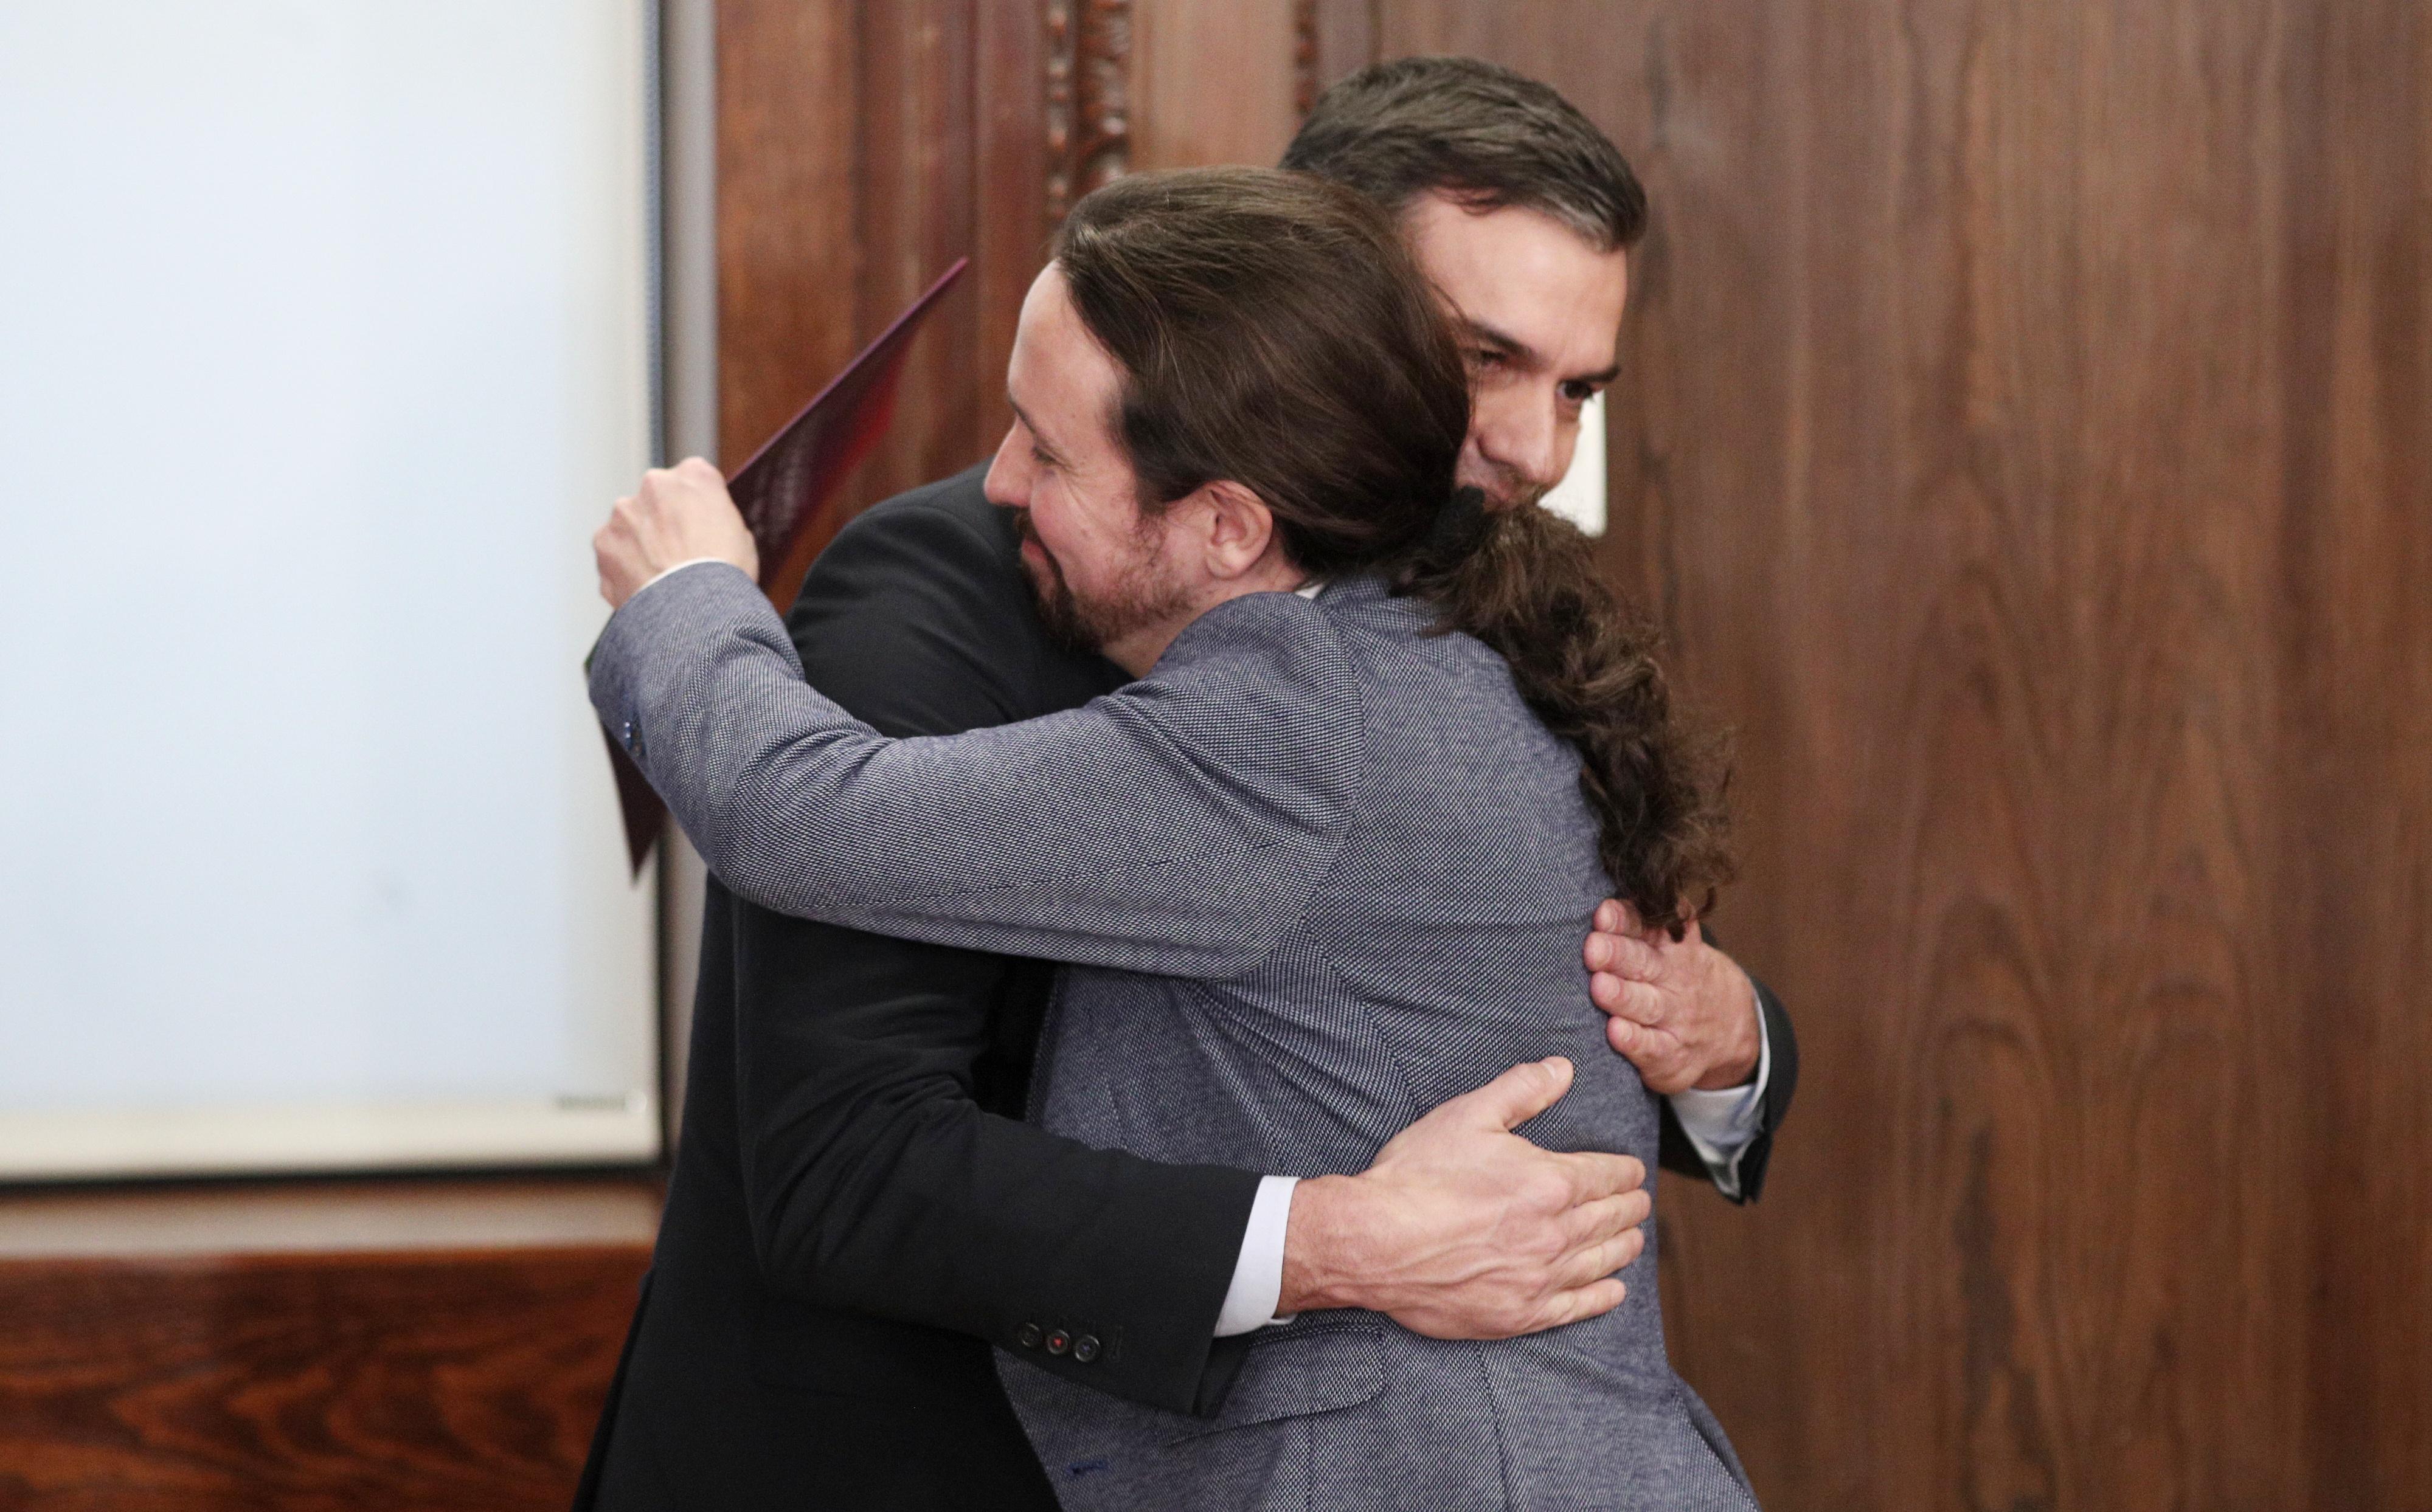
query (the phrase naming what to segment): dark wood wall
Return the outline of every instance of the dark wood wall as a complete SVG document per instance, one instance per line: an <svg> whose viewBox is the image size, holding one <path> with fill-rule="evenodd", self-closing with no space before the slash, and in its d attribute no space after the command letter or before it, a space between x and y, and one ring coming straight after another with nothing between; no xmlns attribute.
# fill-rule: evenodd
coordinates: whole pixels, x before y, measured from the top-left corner
<svg viewBox="0 0 2432 1512"><path fill-rule="evenodd" d="M737 457L954 255L974 252L980 277L921 342L899 433L859 486L863 501L986 455L1013 315L1059 203L1121 168L1272 158L1313 88L1374 56L1471 51L1549 78L1614 135L1653 193L1612 421L1613 572L1662 610L1689 691L1737 731L1746 872L1719 924L1798 1016L1806 1072L1765 1202L1745 1212L1667 1184L1665 1285L1679 1363L1717 1407L1774 1508L2432 1508L2432 19L2422 0L2061 0L2049 4L1654 0L1072 0L720 5L724 438Z"/></svg>
<svg viewBox="0 0 2432 1512"><path fill-rule="evenodd" d="M1022 297L1039 268L1059 207L1112 175L1127 158L1128 9L1072 0L1035 5L928 0L862 5L781 0L719 0L718 7L720 455L743 459L958 256L973 257L971 273L928 321L909 355L894 426L883 448L852 485L849 511L987 457L1007 418L1002 380Z"/></svg>

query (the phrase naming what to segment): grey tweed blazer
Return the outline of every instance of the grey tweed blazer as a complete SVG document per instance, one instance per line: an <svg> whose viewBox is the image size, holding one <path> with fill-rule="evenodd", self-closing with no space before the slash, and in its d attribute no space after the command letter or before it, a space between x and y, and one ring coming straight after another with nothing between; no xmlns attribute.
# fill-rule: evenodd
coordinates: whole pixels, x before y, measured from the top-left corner
<svg viewBox="0 0 2432 1512"><path fill-rule="evenodd" d="M1315 597L1259 593L1221 605L1186 629L1148 678L1077 710L959 737L887 740L806 686L784 626L742 572L703 564L654 583L614 616L591 662L592 700L730 888L767 906L870 932L1067 962L1049 1020L1032 1113L1055 1132L1150 1156L1302 1175L1360 1171L1391 1136L1428 1109L1524 1060L1563 1052L1579 1067L1572 1092L1523 1132L1547 1149L1624 1151L1655 1165L1658 1107L1630 1065L1607 1051L1578 954L1589 914L1607 890L1573 752L1529 714L1500 658L1468 636L1428 634L1429 611L1369 580L1343 580ZM1742 1509L1754 1505L1729 1443L1664 1354L1653 1241L1626 1273L1628 1302L1608 1316L1511 1342L1433 1341L1367 1312L1318 1312L1260 1334L1216 1418L1197 1419L1117 1401L1000 1355L1005 1386L1068 1507Z"/></svg>

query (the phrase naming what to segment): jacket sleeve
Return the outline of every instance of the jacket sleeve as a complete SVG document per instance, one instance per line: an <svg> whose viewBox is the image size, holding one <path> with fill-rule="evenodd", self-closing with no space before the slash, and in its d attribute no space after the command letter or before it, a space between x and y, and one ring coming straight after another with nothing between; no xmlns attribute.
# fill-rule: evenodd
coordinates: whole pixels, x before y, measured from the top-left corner
<svg viewBox="0 0 2432 1512"><path fill-rule="evenodd" d="M1765 1093L1761 1126L1752 1140L1741 1151L1738 1167L1739 1189L1732 1201L1745 1204L1755 1201L1761 1194L1775 1135L1786 1117L1798 1081L1798 1048L1786 1007L1763 982L1750 974L1772 1058ZM1660 1100L1659 1164L1664 1168L1698 1181L1714 1181L1714 1175L1680 1124L1669 1099Z"/></svg>
<svg viewBox="0 0 2432 1512"><path fill-rule="evenodd" d="M1799 1068L1797 1041L1786 1008L1769 988L1750 976L1756 987L1771 1047L1772 1069L1765 1092L1763 1128L1741 1156L1740 1175L1743 1201L1753 1201L1761 1195L1775 1137L1785 1119L1797 1086Z"/></svg>
<svg viewBox="0 0 2432 1512"><path fill-rule="evenodd" d="M1170 1166L1084 1146L982 1110L973 1098L1000 1028L993 1013L1009 973L1045 971L1036 963L902 941L786 916L737 900L722 913L733 937L738 1138L746 1205L757 1260L771 1289L820 1305L945 1329L1018 1349L1025 1326L1104 1341L1089 1362L1023 1349L1023 1358L1076 1383L1171 1411L1214 1410L1233 1362L1210 1338L1241 1246L1258 1174L1216 1168ZM990 625L951 592L954 554L984 550L950 517L915 515L843 535L815 567L792 623L804 663L872 726L895 735L943 734L1005 718L1009 703L987 653Z"/></svg>
<svg viewBox="0 0 2432 1512"><path fill-rule="evenodd" d="M592 701L723 881L739 895L777 911L905 938L1179 977L1226 979L1256 966L1302 910L1339 846L1360 783L1361 726L1358 686L1344 652L1320 610L1292 594L1256 594L1220 605L1183 632L1152 677L1072 712L949 737L888 739L805 683L785 630L745 574L717 563L682 569L641 592L610 620L591 661Z"/></svg>

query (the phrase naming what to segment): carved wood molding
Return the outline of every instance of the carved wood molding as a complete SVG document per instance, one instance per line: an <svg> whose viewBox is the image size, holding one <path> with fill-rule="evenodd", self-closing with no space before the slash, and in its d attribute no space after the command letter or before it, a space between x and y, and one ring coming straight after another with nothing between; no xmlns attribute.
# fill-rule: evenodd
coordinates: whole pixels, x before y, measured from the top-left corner
<svg viewBox="0 0 2432 1512"><path fill-rule="evenodd" d="M1376 62L1383 27L1380 0L1294 0L1292 8L1295 100L1298 114L1305 119L1326 87L1361 67Z"/></svg>
<svg viewBox="0 0 2432 1512"><path fill-rule="evenodd" d="M1304 120L1312 108L1320 91L1320 22L1317 0L1295 0L1293 11L1295 109Z"/></svg>
<svg viewBox="0 0 2432 1512"><path fill-rule="evenodd" d="M1131 0L1044 0L1047 140L1046 207L1050 227L1058 226L1077 198L1129 170L1131 147L1128 109L1128 76L1131 48Z"/></svg>

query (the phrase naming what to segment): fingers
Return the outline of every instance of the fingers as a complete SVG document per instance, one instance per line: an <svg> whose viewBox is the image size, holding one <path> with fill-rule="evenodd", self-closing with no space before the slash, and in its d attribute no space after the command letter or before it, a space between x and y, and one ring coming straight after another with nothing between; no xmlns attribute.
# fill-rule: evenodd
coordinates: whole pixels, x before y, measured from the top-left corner
<svg viewBox="0 0 2432 1512"><path fill-rule="evenodd" d="M1568 1092L1575 1072L1571 1061L1556 1056L1513 1067L1482 1087L1444 1105L1465 1118L1474 1117L1508 1131L1545 1111Z"/></svg>
<svg viewBox="0 0 2432 1512"><path fill-rule="evenodd" d="M592 538L600 596L614 608L619 608L638 585L634 572L642 552L628 512L633 500L621 498L608 519Z"/></svg>
<svg viewBox="0 0 2432 1512"><path fill-rule="evenodd" d="M1650 1091L1666 1097L1696 1084L1697 1067L1680 1040L1664 1031L1646 1028L1620 1017L1607 1019L1607 1040L1613 1050L1630 1063Z"/></svg>
<svg viewBox="0 0 2432 1512"><path fill-rule="evenodd" d="M1624 900L1609 899L1600 903L1595 915L1595 930L1609 934L1622 934L1644 940L1649 940L1652 932L1634 906Z"/></svg>
<svg viewBox="0 0 2432 1512"><path fill-rule="evenodd" d="M689 457L672 466L646 470L635 499L632 501L641 512L653 520L673 514L686 507L687 501L699 499L711 492L725 493L724 478L714 466L698 457Z"/></svg>
<svg viewBox="0 0 2432 1512"><path fill-rule="evenodd" d="M1606 1278L1596 1281L1577 1289L1557 1294L1548 1303L1548 1319L1544 1327L1557 1327L1602 1315L1618 1307L1628 1296L1628 1287L1616 1279Z"/></svg>
<svg viewBox="0 0 2432 1512"><path fill-rule="evenodd" d="M1607 1019L1606 1037L1613 1050L1636 1065L1642 1060L1657 1053L1656 1036L1654 1032L1625 1016L1616 1015Z"/></svg>
<svg viewBox="0 0 2432 1512"><path fill-rule="evenodd" d="M642 494L657 498L671 494L695 494L712 490L722 493L727 489L725 478L715 465L697 456L690 456L668 467L649 469L645 471Z"/></svg>
<svg viewBox="0 0 2432 1512"><path fill-rule="evenodd" d="M696 559L720 559L756 576L758 565L756 544L716 467L698 457L685 459L672 467L648 469L633 496L619 500L611 517L631 538L637 565L650 569L642 574L642 581L667 567Z"/></svg>
<svg viewBox="0 0 2432 1512"><path fill-rule="evenodd" d="M606 521L594 538L595 549L623 559L638 559L643 553L640 515L641 504L637 496L625 496L616 501Z"/></svg>
<svg viewBox="0 0 2432 1512"><path fill-rule="evenodd" d="M1564 1219L1565 1242L1570 1251L1586 1251L1611 1243L1622 1235L1636 1232L1651 1214L1651 1200L1643 1187L1598 1199L1574 1207ZM1589 1272L1583 1280L1603 1272Z"/></svg>
<svg viewBox="0 0 2432 1512"><path fill-rule="evenodd" d="M1598 1151L1547 1155L1570 1181L1571 1205L1577 1206L1637 1190L1644 1185L1647 1174L1645 1165L1632 1156Z"/></svg>
<svg viewBox="0 0 2432 1512"><path fill-rule="evenodd" d="M619 509L633 515L638 531L648 531L654 539L679 528L684 516L684 501L697 490L694 480L676 469L651 468L645 473L634 498Z"/></svg>
<svg viewBox="0 0 2432 1512"><path fill-rule="evenodd" d="M1610 973L1631 980L1649 983L1664 976L1667 963L1660 951L1643 939L1630 934L1597 928L1585 941L1584 957L1590 971Z"/></svg>
<svg viewBox="0 0 2432 1512"><path fill-rule="evenodd" d="M1591 973L1589 992L1592 1002L1609 1015L1620 1013L1625 1001L1630 984L1623 979L1607 972Z"/></svg>
<svg viewBox="0 0 2432 1512"><path fill-rule="evenodd" d="M1615 1276L1643 1256L1647 1239L1643 1225L1650 1213L1650 1200L1643 1190L1634 1188L1576 1206L1561 1220L1565 1235L1558 1253L1547 1256L1530 1278L1537 1298L1497 1321L1481 1321L1474 1330L1463 1325L1441 1336L1507 1337L1562 1325L1610 1311L1625 1300L1628 1288Z"/></svg>
<svg viewBox="0 0 2432 1512"><path fill-rule="evenodd" d="M1634 1226L1610 1237L1582 1248L1557 1268L1554 1278L1562 1290L1568 1291L1589 1285L1599 1280L1613 1276L1636 1261L1645 1252L1645 1230Z"/></svg>
<svg viewBox="0 0 2432 1512"><path fill-rule="evenodd" d="M1649 1027L1661 1027L1670 1015L1671 1005L1663 990L1644 982L1632 981L1603 972L1591 976L1589 993L1592 1002L1608 1015L1621 1016Z"/></svg>

